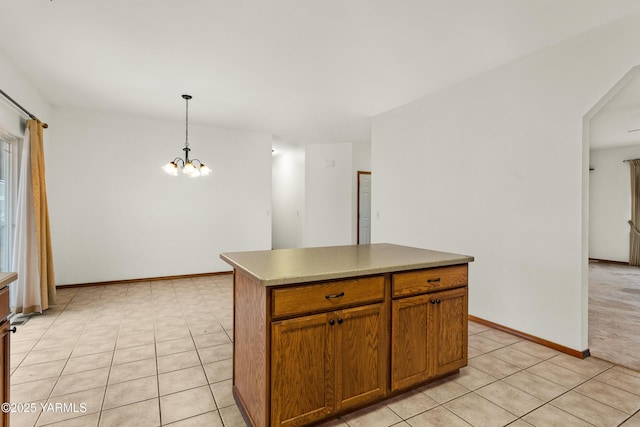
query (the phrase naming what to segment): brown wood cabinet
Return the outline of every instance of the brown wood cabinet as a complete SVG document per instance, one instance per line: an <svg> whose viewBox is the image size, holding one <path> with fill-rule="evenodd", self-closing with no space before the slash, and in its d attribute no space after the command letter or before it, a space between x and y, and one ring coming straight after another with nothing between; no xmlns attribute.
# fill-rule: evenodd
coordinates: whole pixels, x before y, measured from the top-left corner
<svg viewBox="0 0 640 427"><path fill-rule="evenodd" d="M384 396L387 390L388 364L388 356L386 310L386 304L378 304L342 310L336 313L336 350L335 369L336 411L340 411L361 405Z"/></svg>
<svg viewBox="0 0 640 427"><path fill-rule="evenodd" d="M428 329L431 333L431 359L430 370L433 376L440 376L466 366L467 362L468 342L468 292L467 287L430 294L431 314L428 325ZM436 304L431 303L435 300Z"/></svg>
<svg viewBox="0 0 640 427"><path fill-rule="evenodd" d="M271 425L300 425L320 420L334 412L335 404L334 392L335 358L335 328L329 324L329 314L319 314L273 323L272 330L271 373L272 377L271 394Z"/></svg>
<svg viewBox="0 0 640 427"><path fill-rule="evenodd" d="M256 426L305 426L378 400L393 393L417 386L429 380L455 371L467 364L467 265L419 271L269 288L265 288L241 272L235 271L236 299L236 320L234 346L234 389L252 424ZM250 301L263 307L265 311L241 305ZM254 335L252 339L239 338L238 334ZM237 379L240 372L251 374Z"/></svg>
<svg viewBox="0 0 640 427"><path fill-rule="evenodd" d="M360 247L307 248L298 250L260 251L221 255L234 267L234 326L233 391L238 405L248 422L255 427L298 426L311 425L382 400L403 391L456 371L467 364L467 264L473 257L383 244Z"/></svg>
<svg viewBox="0 0 640 427"><path fill-rule="evenodd" d="M391 384L392 390L400 390L424 381L430 377L429 365L429 352L431 345L429 341L431 334L428 327L428 321L430 313L429 296L423 295L392 301L392 308L392 373Z"/></svg>
<svg viewBox="0 0 640 427"><path fill-rule="evenodd" d="M392 346L391 381L392 391L407 389L428 380L456 370L467 365L467 287L398 299L392 302Z"/></svg>
<svg viewBox="0 0 640 427"><path fill-rule="evenodd" d="M271 388L272 406L271 424L286 426L302 425L323 419L335 412L359 405L386 395L387 349L385 338L384 304L376 304L273 322L272 327L271 366L272 384Z"/></svg>
<svg viewBox="0 0 640 427"><path fill-rule="evenodd" d="M12 282L17 276L13 273L2 273L2 277L0 277L0 283L3 283L0 289L0 403L9 403L9 393L10 385L9 381L10 375L10 345L11 325L8 319L9 313L9 290L8 283ZM9 427L9 412L0 412L0 427Z"/></svg>
<svg viewBox="0 0 640 427"><path fill-rule="evenodd" d="M10 367L10 337L11 333L9 320L4 320L0 325L0 366L2 370L2 378L0 381L0 403L10 402L9 397L9 389L10 385L9 381ZM2 412L0 415L0 427L9 427L9 418L10 414L7 412Z"/></svg>

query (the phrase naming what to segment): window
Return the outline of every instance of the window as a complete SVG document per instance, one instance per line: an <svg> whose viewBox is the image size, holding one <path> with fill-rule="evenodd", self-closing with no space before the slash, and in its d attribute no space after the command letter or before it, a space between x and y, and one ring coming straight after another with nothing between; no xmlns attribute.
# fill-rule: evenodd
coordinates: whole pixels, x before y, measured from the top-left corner
<svg viewBox="0 0 640 427"><path fill-rule="evenodd" d="M12 244L14 227L13 220L13 210L16 191L15 162L12 152L12 148L15 144L10 143L11 140L0 135L0 272L10 271L11 265Z"/></svg>

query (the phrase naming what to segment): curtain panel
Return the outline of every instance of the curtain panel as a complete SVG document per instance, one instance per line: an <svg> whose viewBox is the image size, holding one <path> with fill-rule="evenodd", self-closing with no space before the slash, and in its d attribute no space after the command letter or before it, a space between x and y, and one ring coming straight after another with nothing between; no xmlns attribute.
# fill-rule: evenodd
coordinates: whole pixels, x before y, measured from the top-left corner
<svg viewBox="0 0 640 427"><path fill-rule="evenodd" d="M28 120L22 150L20 162L19 185L16 213L16 227L14 239L14 249L12 259L12 270L18 272L18 279L10 286L10 306L12 312L26 314L45 311L51 304L55 304L55 282L45 177L43 134L42 123L36 120Z"/></svg>
<svg viewBox="0 0 640 427"><path fill-rule="evenodd" d="M630 160L631 194L631 220L629 221L630 229L630 242L629 265L640 266L640 159Z"/></svg>

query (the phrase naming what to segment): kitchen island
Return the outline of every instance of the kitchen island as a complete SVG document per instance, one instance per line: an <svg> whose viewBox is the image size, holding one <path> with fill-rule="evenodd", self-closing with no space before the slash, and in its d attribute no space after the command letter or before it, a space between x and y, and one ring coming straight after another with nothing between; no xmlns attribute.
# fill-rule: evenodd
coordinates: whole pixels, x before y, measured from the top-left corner
<svg viewBox="0 0 640 427"><path fill-rule="evenodd" d="M234 268L234 317L233 392L241 410L254 427L308 425L343 414L455 372L467 364L468 263L474 260L469 256L389 244L361 245L224 253L220 257Z"/></svg>

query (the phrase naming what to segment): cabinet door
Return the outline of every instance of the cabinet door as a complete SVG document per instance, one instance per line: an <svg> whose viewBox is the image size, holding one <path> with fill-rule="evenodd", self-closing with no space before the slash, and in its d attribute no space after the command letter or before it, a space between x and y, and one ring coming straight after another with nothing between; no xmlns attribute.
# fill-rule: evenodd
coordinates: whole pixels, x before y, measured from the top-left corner
<svg viewBox="0 0 640 427"><path fill-rule="evenodd" d="M335 378L336 402L336 411L363 404L386 394L388 367L388 354L386 337L385 304L377 304L336 311L334 315L336 336L336 374Z"/></svg>
<svg viewBox="0 0 640 427"><path fill-rule="evenodd" d="M429 378L430 374L430 366L428 358L430 353L429 348L431 344L429 339L428 322L431 305L429 294L395 300L392 303L392 325L391 338L392 366L391 385L393 391L406 388L419 383Z"/></svg>
<svg viewBox="0 0 640 427"><path fill-rule="evenodd" d="M460 368L467 365L468 324L467 287L429 294L431 300L437 304L430 304L432 309L429 321L429 328L432 341L430 358L431 360L431 372L433 376L444 374Z"/></svg>
<svg viewBox="0 0 640 427"><path fill-rule="evenodd" d="M334 411L334 395L333 391L334 375L334 356L335 326L330 325L329 314L319 314L276 322L272 323L271 374L271 426L297 426L314 422L325 417Z"/></svg>

